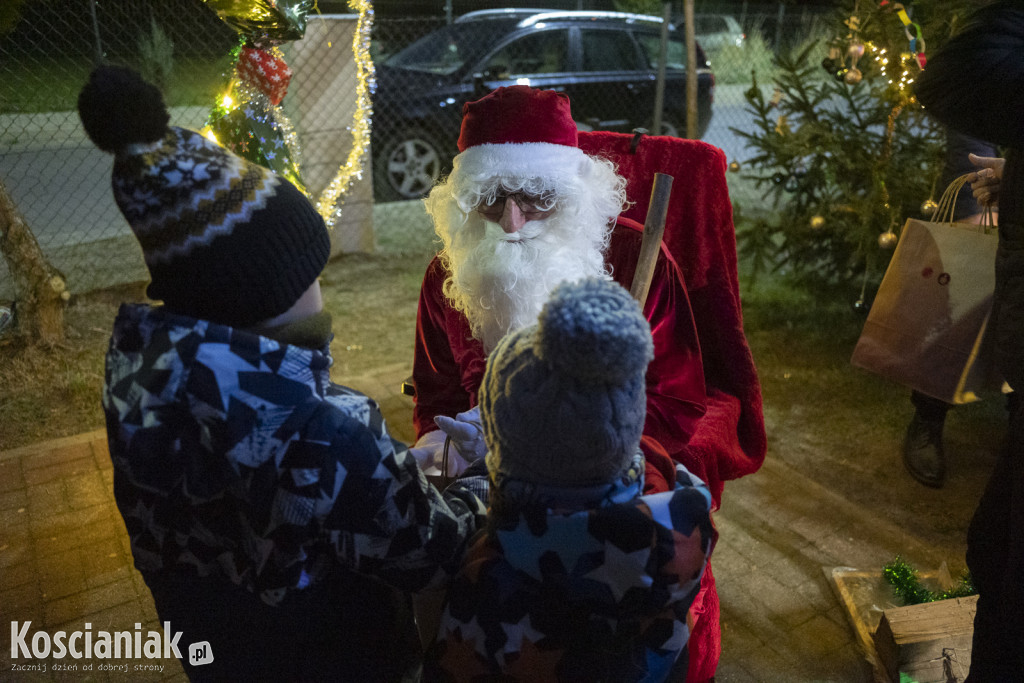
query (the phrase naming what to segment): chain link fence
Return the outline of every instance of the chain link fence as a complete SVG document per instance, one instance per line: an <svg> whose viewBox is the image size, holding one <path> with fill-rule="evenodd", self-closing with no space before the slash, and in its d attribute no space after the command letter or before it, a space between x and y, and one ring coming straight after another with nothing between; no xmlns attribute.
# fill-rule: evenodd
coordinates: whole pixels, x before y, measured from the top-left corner
<svg viewBox="0 0 1024 683"><path fill-rule="evenodd" d="M201 129L216 95L224 88L237 35L201 0L42 0L22 4L20 20L12 27L0 27L0 177L50 262L63 273L73 294L148 279L137 244L110 196L111 158L95 149L81 129L75 109L76 96L94 64L104 61L132 66L163 87L174 125ZM459 24L441 11L433 15L411 17L377 16L370 45L380 82L375 97L373 145L363 161L367 225L376 230L378 245L391 223L422 225L422 245L431 243L430 226L418 197L445 168L454 148L461 108L445 100L431 101L416 92L441 78L447 66L438 63L398 90L406 99L383 100L388 68L414 41ZM829 32L831 16L790 5L751 6L698 3L695 29L714 76L714 88L706 91L709 116L701 139L722 148L731 162L746 159L742 140L731 131L752 125L743 100L755 69L760 83L769 85L775 51L794 47ZM305 73L298 69L284 107L294 117L304 164L321 165L325 180L346 151L338 149L331 160L314 158L332 139L349 139L354 76L339 77L338 59L305 58ZM545 59L568 59L580 44L575 37L561 47L563 53L541 53L550 46L537 41L509 48L490 34L473 48L482 65L553 69L566 67L543 66ZM623 43L618 36L594 57L605 74L625 70L632 59L650 72L653 45ZM397 110L428 106L442 109L447 135L414 126L389 124ZM648 113L606 114L598 111L580 124L601 127L602 116L621 125L648 124ZM608 85L595 96L612 111L635 106L632 102L615 101L619 91ZM13 285L5 264L0 261L0 304L14 300ZM733 172L729 182L735 201L758 202ZM350 54L350 40L311 36ZM419 179L395 192L395 174ZM685 134L685 123L665 117L675 134ZM357 240L344 249L373 249L371 240ZM673 19L682 18L681 3L674 3ZM683 59L670 51L669 63ZM538 87L554 81L535 78ZM393 135L406 135L397 147ZM669 89L682 81L669 79ZM323 98L329 88L334 100ZM680 93L666 93L666 101Z"/></svg>
<svg viewBox="0 0 1024 683"><path fill-rule="evenodd" d="M148 278L139 249L110 195L111 157L97 150L86 137L77 116L76 97L94 65L102 60L132 66L165 89L174 124L199 129L205 122L209 103L221 84L236 37L200 0L157 0L146 2L127 0L77 0L66 2L41 1L22 4L20 20L0 37L0 178L51 263L63 273L73 294ZM13 285L4 264L0 264L0 301L14 298Z"/></svg>

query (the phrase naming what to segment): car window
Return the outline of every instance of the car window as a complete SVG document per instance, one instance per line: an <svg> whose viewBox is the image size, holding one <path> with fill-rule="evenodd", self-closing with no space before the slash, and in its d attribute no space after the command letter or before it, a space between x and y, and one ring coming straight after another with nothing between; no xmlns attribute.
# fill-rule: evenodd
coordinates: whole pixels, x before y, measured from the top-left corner
<svg viewBox="0 0 1024 683"><path fill-rule="evenodd" d="M634 71L643 69L634 42L627 31L596 30L586 29L581 32L583 56L583 71Z"/></svg>
<svg viewBox="0 0 1024 683"><path fill-rule="evenodd" d="M474 31L471 27L455 25L427 35L384 61L387 66L442 75L452 74L460 68L468 61L474 61L479 58L487 46L484 32Z"/></svg>
<svg viewBox="0 0 1024 683"><path fill-rule="evenodd" d="M531 33L510 43L491 56L484 67L492 74L513 77L526 75L563 72L567 70L568 39L567 30L551 30Z"/></svg>
<svg viewBox="0 0 1024 683"><path fill-rule="evenodd" d="M686 47L684 41L680 39L669 37L667 44L666 57L666 70L686 70ZM660 36L652 34L641 34L637 36L648 63L648 68L653 69L657 68L660 49Z"/></svg>

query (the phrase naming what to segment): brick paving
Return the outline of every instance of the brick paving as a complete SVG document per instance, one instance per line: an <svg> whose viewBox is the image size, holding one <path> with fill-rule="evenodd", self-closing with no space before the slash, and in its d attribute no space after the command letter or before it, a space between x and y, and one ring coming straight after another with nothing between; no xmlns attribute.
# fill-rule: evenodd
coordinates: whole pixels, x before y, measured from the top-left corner
<svg viewBox="0 0 1024 683"><path fill-rule="evenodd" d="M760 473L726 485L722 510L715 516L721 539L712 560L722 602L723 653L717 679L725 683L756 681L871 681L872 671L826 574L831 567L880 567L897 554L928 566L938 566L949 550L927 546L900 528L808 479L771 453ZM67 680L84 681L187 680L176 659L43 659L48 671L12 671L13 667L33 660L12 659L10 621L30 622L28 644L33 633L83 630L132 631L141 623L143 633L160 628L149 592L132 564L127 536L112 497L112 471L103 430L0 453L0 616L0 680ZM398 392L408 368L391 367L345 382L379 399L396 438L411 441L411 400ZM101 671L106 662L163 666L161 671ZM77 667L77 671L53 671L54 663Z"/></svg>

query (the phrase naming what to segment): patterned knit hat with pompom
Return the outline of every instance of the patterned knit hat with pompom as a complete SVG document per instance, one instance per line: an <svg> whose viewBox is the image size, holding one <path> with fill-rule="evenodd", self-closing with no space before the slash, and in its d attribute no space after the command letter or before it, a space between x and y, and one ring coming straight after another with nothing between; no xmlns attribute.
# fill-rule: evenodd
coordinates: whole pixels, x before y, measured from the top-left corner
<svg viewBox="0 0 1024 683"><path fill-rule="evenodd" d="M112 181L114 198L140 244L152 279L146 295L162 302L173 312L232 326L247 327L287 311L319 276L330 255L330 238L323 220L308 200L293 184L221 147L193 130L168 126L169 115L159 90L130 69L104 65L94 70L78 99L79 114L88 136L101 150L114 154Z"/></svg>
<svg viewBox="0 0 1024 683"><path fill-rule="evenodd" d="M491 473L522 480L574 486L583 486L610 482L628 466L639 445L646 412L645 371L654 353L649 325L635 300L618 283L590 279L557 286L540 314L538 324L507 335L490 356L479 395L484 432L489 449L487 464Z"/></svg>

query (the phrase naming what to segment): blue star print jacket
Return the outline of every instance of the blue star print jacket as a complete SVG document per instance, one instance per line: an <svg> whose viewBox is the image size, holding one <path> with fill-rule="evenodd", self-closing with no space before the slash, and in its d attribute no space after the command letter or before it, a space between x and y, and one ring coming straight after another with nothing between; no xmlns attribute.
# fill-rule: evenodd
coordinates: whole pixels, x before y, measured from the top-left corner
<svg viewBox="0 0 1024 683"><path fill-rule="evenodd" d="M493 492L487 527L478 534L447 594L437 638L426 656L424 681L579 681L596 682L661 681L686 672L687 612L697 592L716 535L710 519L711 497L706 485L678 464L675 490L641 497L643 462L639 455L625 475L611 486L585 490L544 487L513 480L499 481ZM571 510L553 509L549 501L559 501Z"/></svg>
<svg viewBox="0 0 1024 683"><path fill-rule="evenodd" d="M456 570L483 507L472 495L442 495L429 485L405 448L390 439L377 405L369 397L329 382L331 359L327 345L318 350L282 343L259 335L141 305L123 305L118 315L107 355L103 402L114 469L114 494L129 535L134 562L151 589L162 620L173 614L189 642L210 638L215 662L226 662L236 644L241 659L255 659L262 648L287 661L287 642L297 641L297 657L314 660L323 655L322 667L287 669L287 677L317 678L322 673L387 680L389 660L401 660L399 640L418 651L410 609L393 588L414 591L443 585ZM340 663L331 650L364 649ZM281 639L260 632L265 627Z"/></svg>

